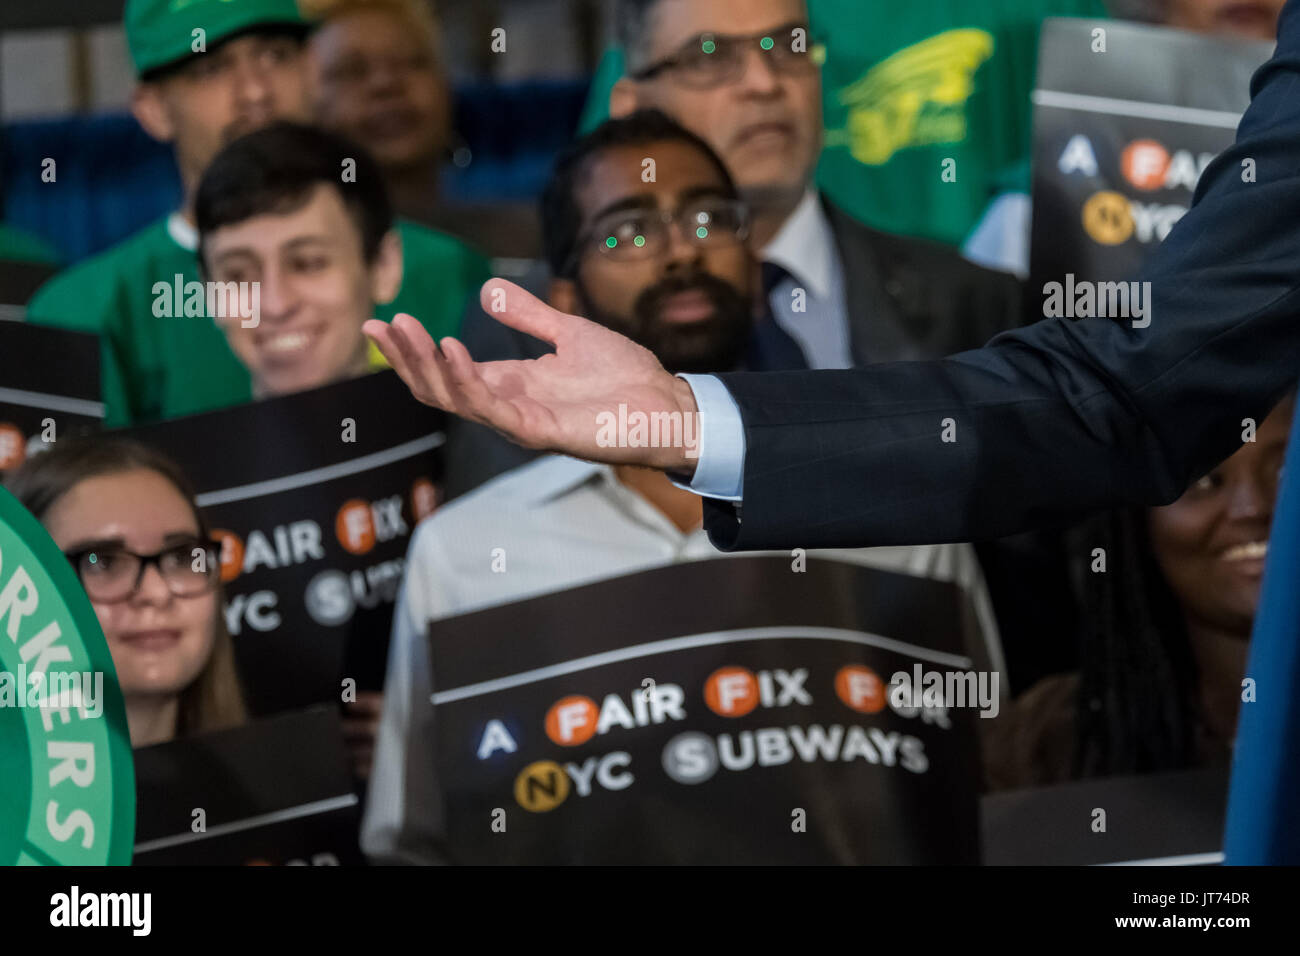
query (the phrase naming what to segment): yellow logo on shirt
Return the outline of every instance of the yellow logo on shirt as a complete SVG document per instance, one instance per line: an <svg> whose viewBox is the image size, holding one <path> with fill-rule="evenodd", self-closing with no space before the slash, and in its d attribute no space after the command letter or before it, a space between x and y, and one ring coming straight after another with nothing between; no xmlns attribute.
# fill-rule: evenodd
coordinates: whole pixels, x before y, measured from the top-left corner
<svg viewBox="0 0 1300 956"><path fill-rule="evenodd" d="M976 71L994 53L994 36L983 30L966 28L946 31L899 51L868 70L860 79L840 91L839 100L849 110L845 130L828 137L828 143L847 142L852 156L865 165L882 165L901 149L932 144L959 142L967 137L966 103L974 89L973 78Z"/></svg>

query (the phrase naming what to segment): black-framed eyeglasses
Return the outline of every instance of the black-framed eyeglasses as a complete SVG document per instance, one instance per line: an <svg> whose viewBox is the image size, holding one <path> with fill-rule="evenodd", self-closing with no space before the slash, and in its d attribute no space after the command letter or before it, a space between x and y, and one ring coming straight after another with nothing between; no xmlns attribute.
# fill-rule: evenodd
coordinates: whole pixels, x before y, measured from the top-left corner
<svg viewBox="0 0 1300 956"><path fill-rule="evenodd" d="M171 594L177 597L195 597L214 589L220 574L220 551L215 543L194 539L151 554L142 554L114 545L65 552L90 598L101 603L111 603L127 599L137 592L147 568L155 565Z"/></svg>
<svg viewBox="0 0 1300 956"><path fill-rule="evenodd" d="M673 228L687 241L702 248L711 248L742 243L748 238L750 218L747 206L739 199L709 196L684 203L679 209L671 212L654 208L632 208L612 211L600 217L580 236L564 274L571 275L579 259L594 248L597 253L613 261L636 261L663 255L671 245Z"/></svg>
<svg viewBox="0 0 1300 956"><path fill-rule="evenodd" d="M640 81L650 80L662 74L668 74L685 86L701 89L711 88L733 82L744 75L750 49L756 50L776 73L791 76L805 75L815 70L825 55L820 45L809 43L807 23L793 22L768 32L748 35L700 34L687 41L675 53L640 70L629 73L632 79Z"/></svg>

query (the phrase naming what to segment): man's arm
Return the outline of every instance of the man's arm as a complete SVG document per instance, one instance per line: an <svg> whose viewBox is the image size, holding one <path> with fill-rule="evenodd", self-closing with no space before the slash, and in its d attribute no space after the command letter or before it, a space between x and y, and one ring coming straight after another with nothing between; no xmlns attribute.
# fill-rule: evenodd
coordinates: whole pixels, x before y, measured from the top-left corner
<svg viewBox="0 0 1300 956"><path fill-rule="evenodd" d="M1277 53L1252 80L1253 103L1240 124L1237 142L1216 160L1202 178L1193 207L1154 254L1138 279L1150 282L1150 326L1141 329L1114 320L1046 320L994 339L989 346L936 362L885 365L845 372L720 375L745 420L744 507L739 518L730 503L706 500L706 522L713 544L724 550L924 543L991 538L1066 520L1080 511L1120 504L1152 504L1173 501L1192 480L1240 447L1244 418L1260 421L1300 375L1300 5L1293 0L1283 12Z"/></svg>

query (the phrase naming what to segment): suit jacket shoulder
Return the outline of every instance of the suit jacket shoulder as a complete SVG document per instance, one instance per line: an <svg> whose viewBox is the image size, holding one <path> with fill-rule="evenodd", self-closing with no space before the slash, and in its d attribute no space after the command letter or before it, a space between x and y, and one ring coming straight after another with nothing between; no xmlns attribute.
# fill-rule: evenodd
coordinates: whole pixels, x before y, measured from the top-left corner
<svg viewBox="0 0 1300 956"><path fill-rule="evenodd" d="M846 301L854 359L857 364L935 358L979 347L1001 332L1020 327L1025 321L1023 285L1015 276L977 266L964 259L956 250L932 241L882 232L866 226L823 198L823 203L844 267Z"/></svg>

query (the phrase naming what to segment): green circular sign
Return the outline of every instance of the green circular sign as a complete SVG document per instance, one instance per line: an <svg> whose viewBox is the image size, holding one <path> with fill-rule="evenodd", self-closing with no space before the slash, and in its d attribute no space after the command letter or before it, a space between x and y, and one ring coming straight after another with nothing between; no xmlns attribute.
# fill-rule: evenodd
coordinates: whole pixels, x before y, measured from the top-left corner
<svg viewBox="0 0 1300 956"><path fill-rule="evenodd" d="M132 859L135 807L133 762L123 702L109 651L95 614L73 570L39 522L0 487L0 781L0 865L127 865Z"/></svg>

